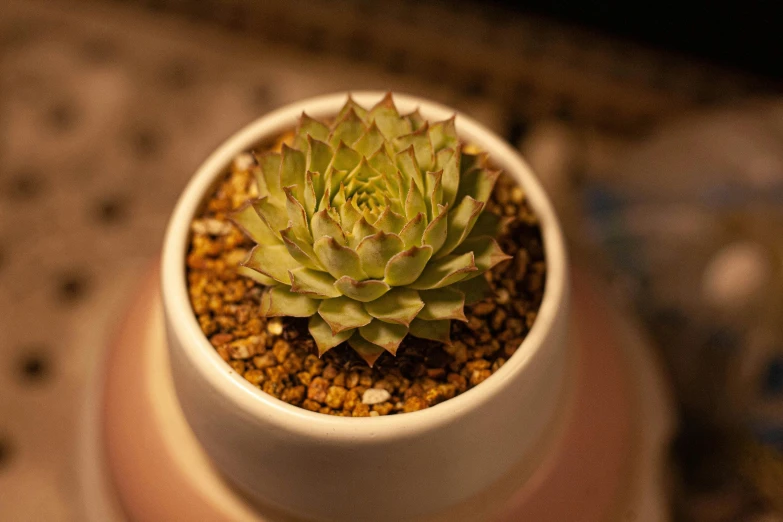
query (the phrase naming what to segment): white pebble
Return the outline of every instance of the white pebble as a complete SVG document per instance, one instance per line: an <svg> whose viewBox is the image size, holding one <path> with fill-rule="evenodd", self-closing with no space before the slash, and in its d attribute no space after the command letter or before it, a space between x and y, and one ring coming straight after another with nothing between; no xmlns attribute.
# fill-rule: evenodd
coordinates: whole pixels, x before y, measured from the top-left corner
<svg viewBox="0 0 783 522"><path fill-rule="evenodd" d="M255 351L248 344L244 343L238 343L229 345L229 353L233 359L247 359L255 354Z"/></svg>
<svg viewBox="0 0 783 522"><path fill-rule="evenodd" d="M216 236L229 234L231 230L231 226L229 223L214 219L206 218L207 219L195 220L191 223L191 228L194 233L205 235L211 235Z"/></svg>
<svg viewBox="0 0 783 522"><path fill-rule="evenodd" d="M272 335L280 335L283 331L283 327L282 323L278 320L272 320L267 323L267 332Z"/></svg>
<svg viewBox="0 0 783 522"><path fill-rule="evenodd" d="M249 169L256 163L252 155L248 153L243 153L234 158L234 169L240 171L244 171Z"/></svg>
<svg viewBox="0 0 783 522"><path fill-rule="evenodd" d="M365 391L362 397L362 403L368 405L372 405L381 403L386 401L391 398L391 394L385 389L370 388Z"/></svg>

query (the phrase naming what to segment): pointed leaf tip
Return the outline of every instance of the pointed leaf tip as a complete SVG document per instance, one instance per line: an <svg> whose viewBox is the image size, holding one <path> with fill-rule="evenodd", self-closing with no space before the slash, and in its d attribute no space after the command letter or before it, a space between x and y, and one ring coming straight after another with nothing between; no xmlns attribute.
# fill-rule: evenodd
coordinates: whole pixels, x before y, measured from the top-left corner
<svg viewBox="0 0 783 522"><path fill-rule="evenodd" d="M316 343L320 357L329 350L347 340L354 334L355 330L350 329L342 331L334 335L331 328L325 320L320 315L316 314L310 318L308 325L309 331Z"/></svg>
<svg viewBox="0 0 783 522"><path fill-rule="evenodd" d="M342 331L363 326L372 322L372 317L366 312L362 303L353 300L346 297L337 297L337 298L322 300L318 312L321 316L330 326L334 335Z"/></svg>
<svg viewBox="0 0 783 522"><path fill-rule="evenodd" d="M394 234L388 234L381 230L374 234L365 237L357 246L356 251L361 261L362 269L367 273L369 277L380 279L384 277L386 267L390 259L404 249L405 245L400 237Z"/></svg>
<svg viewBox="0 0 783 522"><path fill-rule="evenodd" d="M358 331L355 331L348 341L350 345L371 368L379 357L386 351L381 347L363 338Z"/></svg>
<svg viewBox="0 0 783 522"><path fill-rule="evenodd" d="M269 277L283 284L289 284L288 271L302 267L290 254L284 244L272 246L266 246L258 245L252 250L248 259L243 265Z"/></svg>
<svg viewBox="0 0 783 522"><path fill-rule="evenodd" d="M410 334L416 337L437 341L446 344L451 344L450 333L450 320L444 320L428 321L416 318L411 324L409 328Z"/></svg>
<svg viewBox="0 0 783 522"><path fill-rule="evenodd" d="M228 217L249 237L258 244L265 245L272 245L279 244L279 240L276 235L269 227L269 226L259 214L250 201L243 205Z"/></svg>
<svg viewBox="0 0 783 522"><path fill-rule="evenodd" d="M433 320L454 319L466 322L467 320L464 312L465 298L465 294L460 291L450 287L445 288L420 291L419 294L425 305L417 317L424 320Z"/></svg>
<svg viewBox="0 0 783 522"><path fill-rule="evenodd" d="M373 301L379 298L389 291L391 287L383 281L375 280L357 281L347 276L343 276L334 283L334 287L345 296L358 301L366 303Z"/></svg>
<svg viewBox="0 0 783 522"><path fill-rule="evenodd" d="M395 355L400 344L408 332L407 326L396 324L391 324L376 320L358 329L362 337L373 344L379 346L393 355Z"/></svg>
<svg viewBox="0 0 783 522"><path fill-rule="evenodd" d="M334 287L335 280L332 276L322 271L302 267L288 271L292 292L302 294L315 299L325 299L338 297L342 294Z"/></svg>
<svg viewBox="0 0 783 522"><path fill-rule="evenodd" d="M372 302L365 303L365 309L371 316L384 322L399 324L407 327L415 317L421 312L425 305L417 291L405 288L395 288Z"/></svg>
<svg viewBox="0 0 783 522"><path fill-rule="evenodd" d="M460 255L450 255L430 262L422 272L420 277L415 281L409 284L410 288L422 290L426 290L446 287L461 280L466 278L469 274L478 272L474 257L474 253L471 250Z"/></svg>

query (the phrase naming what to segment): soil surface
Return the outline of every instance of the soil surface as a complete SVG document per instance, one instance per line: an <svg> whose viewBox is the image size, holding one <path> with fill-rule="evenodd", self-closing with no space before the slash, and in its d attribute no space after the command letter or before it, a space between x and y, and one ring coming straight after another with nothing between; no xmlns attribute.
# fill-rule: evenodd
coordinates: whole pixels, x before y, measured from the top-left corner
<svg viewBox="0 0 783 522"><path fill-rule="evenodd" d="M503 251L514 257L484 274L495 294L465 309L468 323L452 320L451 346L409 336L401 344L396 357L384 352L371 369L344 343L318 358L314 342L307 330L307 318L264 318L259 313L260 297L264 287L236 272L237 265L244 260L254 244L229 220L228 215L255 195L253 176L246 169L252 158L243 154L235 162L193 221L190 249L187 261L190 300L203 332L230 367L263 391L293 405L321 413L344 416L374 416L416 411L443 402L480 384L494 373L514 354L535 320L543 295L546 271L540 230L537 219L527 204L524 192L507 175L501 175L486 210L510 218L498 241Z"/></svg>

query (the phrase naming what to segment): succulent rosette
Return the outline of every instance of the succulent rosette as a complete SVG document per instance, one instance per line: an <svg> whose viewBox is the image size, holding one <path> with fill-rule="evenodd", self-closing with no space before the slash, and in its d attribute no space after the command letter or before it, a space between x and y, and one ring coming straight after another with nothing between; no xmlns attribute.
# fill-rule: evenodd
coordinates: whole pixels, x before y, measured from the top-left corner
<svg viewBox="0 0 783 522"><path fill-rule="evenodd" d="M389 94L380 102L368 111L350 99L332 121L319 121L302 114L292 139L279 150L258 155L253 166L259 197L239 209L232 218L256 244L239 272L267 286L261 298L261 313L267 316L309 317L309 330L321 354L346 341L371 365L385 351L395 354L406 335L448 343L451 319L466 321L464 306L483 297L488 287L483 274L507 258L494 238L500 229L497 215L483 212L500 172L489 167L485 153L469 153L457 137L454 118L429 124L417 112L400 116Z"/></svg>

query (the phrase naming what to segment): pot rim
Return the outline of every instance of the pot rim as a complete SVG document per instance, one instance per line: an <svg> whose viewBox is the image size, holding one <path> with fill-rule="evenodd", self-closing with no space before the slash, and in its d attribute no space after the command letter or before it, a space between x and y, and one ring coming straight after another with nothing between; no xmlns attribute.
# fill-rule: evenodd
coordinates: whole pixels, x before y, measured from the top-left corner
<svg viewBox="0 0 783 522"><path fill-rule="evenodd" d="M380 91L334 93L302 100L270 112L249 124L221 144L200 166L180 196L169 223L163 245L161 279L165 312L168 317L169 335L179 338L183 353L213 390L250 417L262 422L275 424L282 430L308 437L318 433L331 439L360 440L409 437L453 422L502 393L508 382L521 376L531 359L538 354L555 322L560 307L567 304L567 262L564 238L552 205L539 182L523 159L505 141L476 121L454 109L416 96L393 93L395 104L402 113L418 110L427 121L439 121L456 115L456 127L460 137L479 146L488 153L493 162L515 178L524 190L530 205L539 219L547 267L544 295L536 320L518 349L503 366L478 386L440 404L414 412L395 415L357 418L326 415L289 404L258 389L227 365L202 332L188 297L185 259L188 247L191 221L217 177L224 173L235 157L260 142L293 128L303 111L314 117L323 117L336 114L350 95L361 106L371 107L387 93Z"/></svg>

